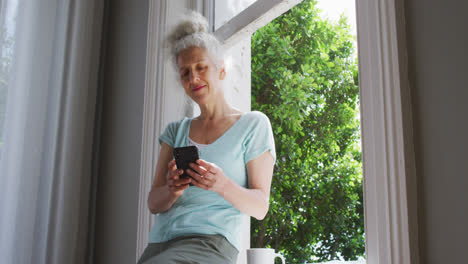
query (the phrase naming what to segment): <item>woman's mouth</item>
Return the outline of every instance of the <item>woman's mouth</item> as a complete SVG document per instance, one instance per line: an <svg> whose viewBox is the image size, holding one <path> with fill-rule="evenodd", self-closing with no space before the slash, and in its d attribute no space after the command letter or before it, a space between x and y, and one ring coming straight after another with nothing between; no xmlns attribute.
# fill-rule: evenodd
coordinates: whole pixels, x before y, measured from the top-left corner
<svg viewBox="0 0 468 264"><path fill-rule="evenodd" d="M198 86L197 86L193 88L192 87L192 92L196 92L200 90L206 86L207 85L200 85Z"/></svg>

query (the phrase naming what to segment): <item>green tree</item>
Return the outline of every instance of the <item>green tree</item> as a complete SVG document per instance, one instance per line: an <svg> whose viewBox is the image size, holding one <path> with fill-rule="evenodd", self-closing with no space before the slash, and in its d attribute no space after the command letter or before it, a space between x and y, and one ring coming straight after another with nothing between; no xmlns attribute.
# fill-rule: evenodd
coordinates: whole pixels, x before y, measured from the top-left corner
<svg viewBox="0 0 468 264"><path fill-rule="evenodd" d="M364 255L365 248L364 237L362 174L358 112L359 108L357 61L354 54L354 39L345 16L335 23L320 18L315 1L306 0L254 33L252 40L252 109L264 112L271 120L276 143L277 159L272 185L269 213L263 221L252 221L252 247L271 247L283 253L289 262L320 261L338 259L352 260Z"/></svg>
<svg viewBox="0 0 468 264"><path fill-rule="evenodd" d="M3 130L6 114L6 110L8 90L9 75L11 62L13 53L13 46L14 42L12 36L8 35L6 29L3 25L0 29L0 43L1 47L0 52L0 150L3 144Z"/></svg>

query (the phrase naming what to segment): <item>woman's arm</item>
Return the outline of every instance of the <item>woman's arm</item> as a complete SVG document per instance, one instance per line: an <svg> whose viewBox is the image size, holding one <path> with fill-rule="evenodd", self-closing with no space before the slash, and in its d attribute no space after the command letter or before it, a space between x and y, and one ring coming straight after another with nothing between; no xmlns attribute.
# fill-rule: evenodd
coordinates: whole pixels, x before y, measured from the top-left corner
<svg viewBox="0 0 468 264"><path fill-rule="evenodd" d="M200 175L196 173L189 171L190 176L196 180L191 181L194 185L204 189L215 191L236 208L242 212L261 221L268 213L270 192L272 178L274 165L274 160L270 152L268 151L247 163L248 185L248 189L237 184L224 175L221 169L214 164L201 160L197 161L197 165L191 166L194 170L200 173Z"/></svg>
<svg viewBox="0 0 468 264"><path fill-rule="evenodd" d="M252 160L247 163L248 185L248 189L237 184L228 178L227 183L223 189L218 192L221 195L235 207L242 212L256 218L256 219L261 220L266 216L269 208L269 203L271 184L274 166L274 161L272 156L268 150L267 152Z"/></svg>
<svg viewBox="0 0 468 264"><path fill-rule="evenodd" d="M156 174L148 197L148 207L151 213L155 214L166 211L171 208L179 196L183 194L184 190L188 187L191 180L190 178L184 179L180 179L178 176L182 174L182 170L177 170L176 167L175 162L172 158L173 148L163 142L161 148L156 170Z"/></svg>

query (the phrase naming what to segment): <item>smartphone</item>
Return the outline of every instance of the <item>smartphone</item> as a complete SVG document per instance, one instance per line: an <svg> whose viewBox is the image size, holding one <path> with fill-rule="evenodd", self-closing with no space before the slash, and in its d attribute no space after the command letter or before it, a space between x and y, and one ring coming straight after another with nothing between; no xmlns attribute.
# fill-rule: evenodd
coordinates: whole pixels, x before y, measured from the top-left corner
<svg viewBox="0 0 468 264"><path fill-rule="evenodd" d="M176 162L176 165L178 169L183 169L184 173L179 177L183 178L190 177L186 172L186 169L190 168L189 164L192 163L196 163L196 160L200 159L199 158L199 152L197 147L195 146L189 146L185 147L182 147L174 148L173 153L174 158ZM194 184L189 184L192 185Z"/></svg>

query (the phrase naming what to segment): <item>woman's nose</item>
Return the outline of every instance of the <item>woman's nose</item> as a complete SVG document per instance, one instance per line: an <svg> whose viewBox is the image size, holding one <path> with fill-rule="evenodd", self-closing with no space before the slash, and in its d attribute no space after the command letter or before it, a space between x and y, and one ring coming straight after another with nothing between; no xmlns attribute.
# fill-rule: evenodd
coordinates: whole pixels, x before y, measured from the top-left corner
<svg viewBox="0 0 468 264"><path fill-rule="evenodd" d="M191 82L195 82L199 81L199 75L195 72L191 72L190 75L190 80Z"/></svg>

